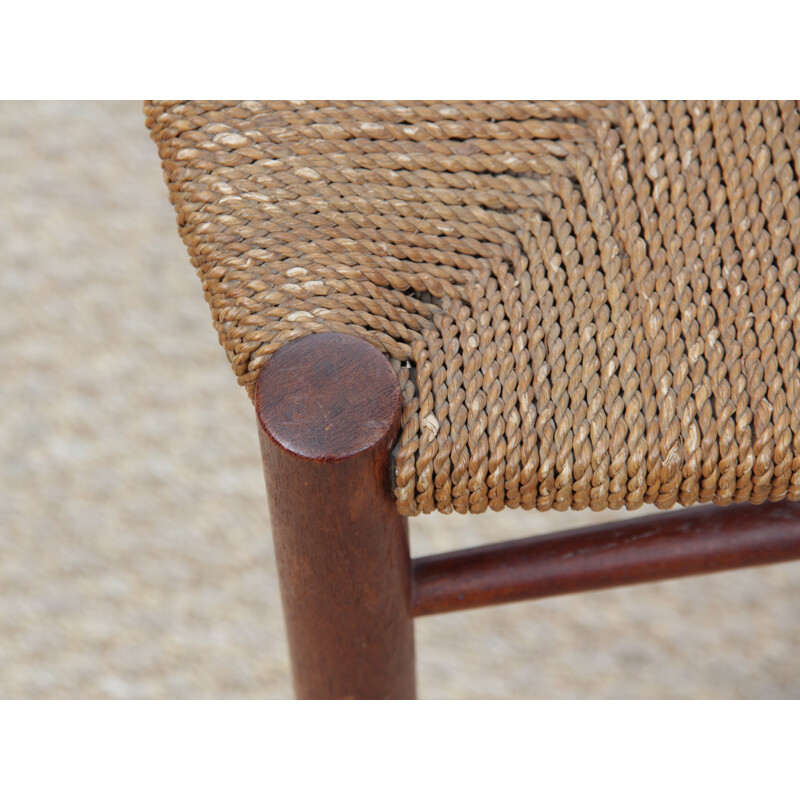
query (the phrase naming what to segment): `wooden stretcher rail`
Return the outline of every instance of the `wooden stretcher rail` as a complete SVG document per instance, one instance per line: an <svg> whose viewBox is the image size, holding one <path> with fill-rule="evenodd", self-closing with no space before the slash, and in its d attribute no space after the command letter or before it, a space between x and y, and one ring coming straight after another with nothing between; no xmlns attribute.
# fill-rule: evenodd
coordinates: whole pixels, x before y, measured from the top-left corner
<svg viewBox="0 0 800 800"><path fill-rule="evenodd" d="M413 616L419 616L681 577L800 559L800 503L784 501L761 505L703 506L668 514L640 518L416 559L412 562Z"/></svg>

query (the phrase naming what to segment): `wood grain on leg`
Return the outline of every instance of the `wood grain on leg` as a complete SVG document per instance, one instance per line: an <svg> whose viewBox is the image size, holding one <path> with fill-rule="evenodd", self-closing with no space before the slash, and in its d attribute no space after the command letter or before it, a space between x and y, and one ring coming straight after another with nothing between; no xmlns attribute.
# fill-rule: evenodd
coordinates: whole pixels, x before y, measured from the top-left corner
<svg viewBox="0 0 800 800"><path fill-rule="evenodd" d="M406 519L398 514L390 483L389 455L398 435L401 399L397 378L387 359L375 347L353 336L323 333L288 342L268 361L260 375L256 390L256 409L279 576L297 697L312 699L398 699L415 697L415 676L410 567Z"/></svg>

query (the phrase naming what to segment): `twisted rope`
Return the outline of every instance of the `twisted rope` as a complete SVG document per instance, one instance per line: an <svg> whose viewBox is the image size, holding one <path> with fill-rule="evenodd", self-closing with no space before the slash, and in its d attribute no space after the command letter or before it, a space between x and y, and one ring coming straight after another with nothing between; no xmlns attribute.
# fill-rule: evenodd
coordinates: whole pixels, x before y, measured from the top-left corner
<svg viewBox="0 0 800 800"><path fill-rule="evenodd" d="M482 512L488 508L589 509L800 499L800 198L800 112L795 102L646 103L510 102L146 103L147 124L158 146L180 230L201 280L218 333L240 383L251 393L263 363L285 342L317 331L358 334L385 352L397 370L405 402L397 457L396 494L400 512Z"/></svg>

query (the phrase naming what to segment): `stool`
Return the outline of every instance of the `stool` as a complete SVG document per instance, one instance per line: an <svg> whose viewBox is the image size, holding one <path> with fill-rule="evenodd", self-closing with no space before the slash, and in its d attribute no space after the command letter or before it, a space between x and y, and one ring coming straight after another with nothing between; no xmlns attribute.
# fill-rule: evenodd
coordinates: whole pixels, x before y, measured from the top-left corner
<svg viewBox="0 0 800 800"><path fill-rule="evenodd" d="M800 110L797 103L613 102L326 102L146 103L147 124L158 147L180 231L203 285L220 341L256 409L296 692L304 698L409 698L415 696L413 616L800 558L800 197ZM413 560L409 559L407 517L422 513L481 513L487 510L637 509L644 504L696 506L685 511Z"/></svg>

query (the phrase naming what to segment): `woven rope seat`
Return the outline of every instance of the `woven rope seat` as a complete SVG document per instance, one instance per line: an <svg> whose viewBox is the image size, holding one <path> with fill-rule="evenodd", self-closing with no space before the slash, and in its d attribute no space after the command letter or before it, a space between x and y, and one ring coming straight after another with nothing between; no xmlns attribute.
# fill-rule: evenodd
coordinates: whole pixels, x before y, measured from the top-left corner
<svg viewBox="0 0 800 800"><path fill-rule="evenodd" d="M795 102L425 102L275 102L146 104L147 123L158 146L180 231L200 278L221 340L240 383L251 393L264 362L289 340L324 331L354 334L374 344L390 358L401 384L405 406L396 457L396 496L399 512L482 512L489 508L596 509L800 499L800 198L800 110Z"/></svg>

